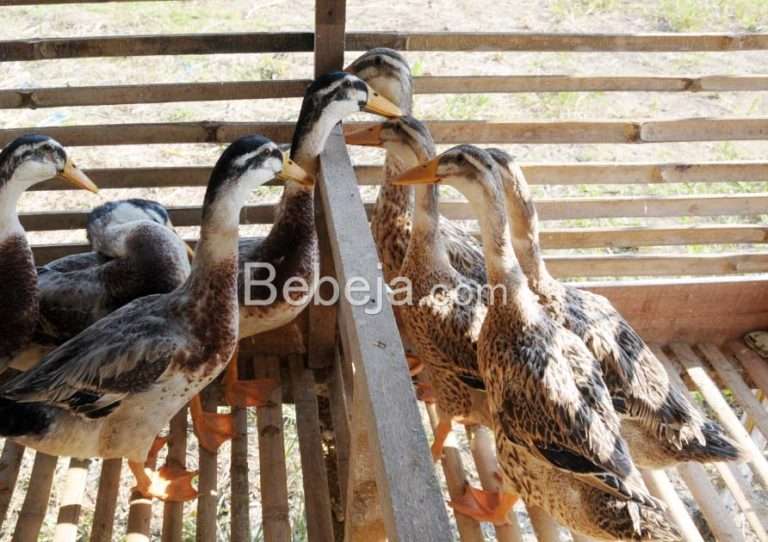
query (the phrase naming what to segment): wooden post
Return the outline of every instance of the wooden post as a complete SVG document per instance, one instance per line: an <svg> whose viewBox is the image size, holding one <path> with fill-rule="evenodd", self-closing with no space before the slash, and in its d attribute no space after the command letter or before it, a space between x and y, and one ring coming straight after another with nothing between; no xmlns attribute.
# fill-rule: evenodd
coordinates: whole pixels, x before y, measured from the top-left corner
<svg viewBox="0 0 768 542"><path fill-rule="evenodd" d="M19 470L23 458L25 447L10 440L6 440L0 460L0 529L4 523L18 477Z"/></svg>
<svg viewBox="0 0 768 542"><path fill-rule="evenodd" d="M366 424L370 449L388 539L393 542L416 540L423 542L441 542L452 538L448 517L432 463L405 359L404 351L391 307L386 296L374 290L367 303L361 304L342 298L339 307L340 332L344 353L356 361L356 378L355 396L353 415L362 414ZM343 285L352 280L364 280L374 289L383 284L376 251L341 131L336 128L329 138L325 151L321 156L321 180L318 184L320 198L328 224L331 249L338 278ZM357 437L353 428L353 465L359 459L354 452ZM347 492L348 502L353 496Z"/></svg>
<svg viewBox="0 0 768 542"><path fill-rule="evenodd" d="M122 466L122 459L111 459L102 461L101 473L90 538L90 542L111 542L114 524L114 519L120 485Z"/></svg>
<svg viewBox="0 0 768 542"><path fill-rule="evenodd" d="M91 460L71 458L69 467L63 489L54 538L54 542L69 542L77 539L77 532L83 497L86 487L86 481Z"/></svg>
<svg viewBox="0 0 768 542"><path fill-rule="evenodd" d="M30 484L21 509L13 536L13 542L32 542L36 541L45 518L58 457L37 452L30 478Z"/></svg>
<svg viewBox="0 0 768 542"><path fill-rule="evenodd" d="M199 445L199 466L197 512L196 542L215 542L217 538L217 504L219 496L218 490L217 453L209 451ZM214 386L209 386L201 393L202 408L207 412L216 412L218 400Z"/></svg>
<svg viewBox="0 0 768 542"><path fill-rule="evenodd" d="M176 462L181 466L185 466L186 462L187 432L187 408L185 407L171 419L170 426L170 432L168 444L168 460ZM176 502L165 502L164 507L162 530L162 542L181 542L183 535L183 523L184 503Z"/></svg>

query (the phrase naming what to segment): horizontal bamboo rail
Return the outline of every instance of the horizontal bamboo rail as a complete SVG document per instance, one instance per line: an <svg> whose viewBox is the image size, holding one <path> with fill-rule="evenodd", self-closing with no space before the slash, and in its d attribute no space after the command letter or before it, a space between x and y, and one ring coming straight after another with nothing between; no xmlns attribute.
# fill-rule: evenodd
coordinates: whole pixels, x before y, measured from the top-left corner
<svg viewBox="0 0 768 542"><path fill-rule="evenodd" d="M0 109L114 105L123 104L259 99L301 97L310 80L299 79L293 80L170 83L143 85L117 85L13 89L0 89ZM510 76L435 76L415 78L415 93L420 94L556 92L614 91L637 92L693 92L760 91L768 90L768 75L725 76L654 76L650 75L616 76L523 75Z"/></svg>
<svg viewBox="0 0 768 542"><path fill-rule="evenodd" d="M427 123L436 143L450 144L471 142L477 144L518 143L646 143L725 140L755 140L768 139L768 118L698 118L642 121L610 120L580 121L524 121L502 122L464 121L433 121ZM138 123L95 125L25 127L0 130L0 146L22 135L30 133L44 133L69 146L89 146L176 143L225 143L247 134L260 133L279 143L289 142L293 132L293 124L289 122L255 122L202 121L173 123ZM371 123L347 123L344 132L366 128Z"/></svg>
<svg viewBox="0 0 768 542"><path fill-rule="evenodd" d="M687 163L607 163L521 164L528 182L533 185L632 184L742 182L768 182L768 162L748 161ZM160 166L154 167L85 169L87 173L103 189L146 188L189 186L203 186L207 184L211 169L207 166L191 166L169 167ZM382 183L383 167L376 165L359 165L354 169L360 185L375 185ZM71 186L61 181L53 180L34 186L30 190L71 190Z"/></svg>
<svg viewBox="0 0 768 542"><path fill-rule="evenodd" d="M355 32L346 34L346 51L360 51L380 46L409 51L470 51L613 52L621 51L634 52L744 51L768 49L768 34L603 34L531 33L464 33L446 32L428 33L376 32ZM66 58L166 55L286 52L309 52L313 50L314 34L310 32L293 32L277 33L255 32L247 33L175 34L130 36L73 37L12 40L0 42L0 61L21 61Z"/></svg>

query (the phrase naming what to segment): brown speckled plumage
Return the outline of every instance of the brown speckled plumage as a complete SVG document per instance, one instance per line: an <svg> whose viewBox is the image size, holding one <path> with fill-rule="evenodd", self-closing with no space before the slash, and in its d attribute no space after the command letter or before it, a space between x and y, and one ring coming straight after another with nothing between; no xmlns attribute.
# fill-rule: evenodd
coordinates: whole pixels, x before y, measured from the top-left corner
<svg viewBox="0 0 768 542"><path fill-rule="evenodd" d="M511 218L514 245L532 288L551 317L581 338L601 365L605 381L611 394L617 412L625 418L640 421L645 427L645 438L639 437L637 431L630 428L627 432L639 465L650 468L661 466L660 457L666 457L665 466L688 460L731 460L740 458L740 451L717 424L706 419L669 378L665 368L645 343L605 297L556 281L548 272L541 254L536 213L529 189L522 172L503 151L491 149L491 154L500 166ZM654 463L647 463L642 459L655 457Z"/></svg>
<svg viewBox="0 0 768 542"><path fill-rule="evenodd" d="M2 314L0 314L0 365L7 361L28 343L34 333L39 309L36 271L31 250L23 233L0 240L0 285L2 285Z"/></svg>

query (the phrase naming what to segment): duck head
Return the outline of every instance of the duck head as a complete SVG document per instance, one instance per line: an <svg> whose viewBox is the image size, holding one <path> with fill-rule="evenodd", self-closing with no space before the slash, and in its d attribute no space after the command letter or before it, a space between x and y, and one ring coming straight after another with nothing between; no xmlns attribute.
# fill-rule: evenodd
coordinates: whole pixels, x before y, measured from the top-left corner
<svg viewBox="0 0 768 542"><path fill-rule="evenodd" d="M384 97L396 105L406 113L410 113L412 109L413 91L413 84L411 70L405 58L395 50L381 47L369 50L344 69L346 71L357 76L367 83Z"/></svg>
<svg viewBox="0 0 768 542"><path fill-rule="evenodd" d="M354 75L343 72L332 72L319 77L307 88L297 123L291 148L291 157L305 169L312 166L324 147L327 139L334 126L351 114L364 111L387 117L398 117L402 114L399 108L378 93L366 83Z"/></svg>
<svg viewBox="0 0 768 542"><path fill-rule="evenodd" d="M473 145L459 145L448 150L431 160L413 168L405 172L392 182L397 185L442 184L452 186L465 195L470 202L504 202L499 169L494 159L485 151Z"/></svg>
<svg viewBox="0 0 768 542"><path fill-rule="evenodd" d="M385 148L393 158L397 158L402 171L428 161L435 156L435 144L429 131L423 123L409 115L387 120L381 123L349 133L346 137L347 145L378 146Z"/></svg>
<svg viewBox="0 0 768 542"><path fill-rule="evenodd" d="M81 188L94 192L98 192L98 187L71 161L62 145L52 138L42 135L24 135L11 142L0 153L0 190L7 191L18 196L24 191L36 184L52 178L58 177L76 187Z"/></svg>

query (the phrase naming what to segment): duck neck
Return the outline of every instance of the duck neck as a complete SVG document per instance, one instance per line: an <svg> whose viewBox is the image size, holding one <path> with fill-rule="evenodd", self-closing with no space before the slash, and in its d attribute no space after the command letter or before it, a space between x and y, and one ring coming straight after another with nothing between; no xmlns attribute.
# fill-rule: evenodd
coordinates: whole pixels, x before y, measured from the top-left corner
<svg viewBox="0 0 768 542"><path fill-rule="evenodd" d="M520 177L516 182L505 182L504 186L512 235L512 242L517 256L524 271L534 290L539 292L539 288L545 288L555 281L549 273L543 258L540 242L538 219L536 209L532 200L529 188L523 179L521 170L514 173Z"/></svg>
<svg viewBox="0 0 768 542"><path fill-rule="evenodd" d="M17 209L17 205L21 195L27 187L21 183L10 181L0 188L0 240L4 240L13 237L24 236L25 232L19 220Z"/></svg>
<svg viewBox="0 0 768 542"><path fill-rule="evenodd" d="M429 257L433 264L439 264L450 266L449 258L439 228L439 189L437 185L417 185L415 188L413 226L408 251L415 250L420 250Z"/></svg>
<svg viewBox="0 0 768 542"><path fill-rule="evenodd" d="M520 315L535 309L537 303L517 260L511 241L505 206L502 198L497 198L489 195L484 198L468 198L479 221L488 282L491 289L490 305L511 305L517 308Z"/></svg>

